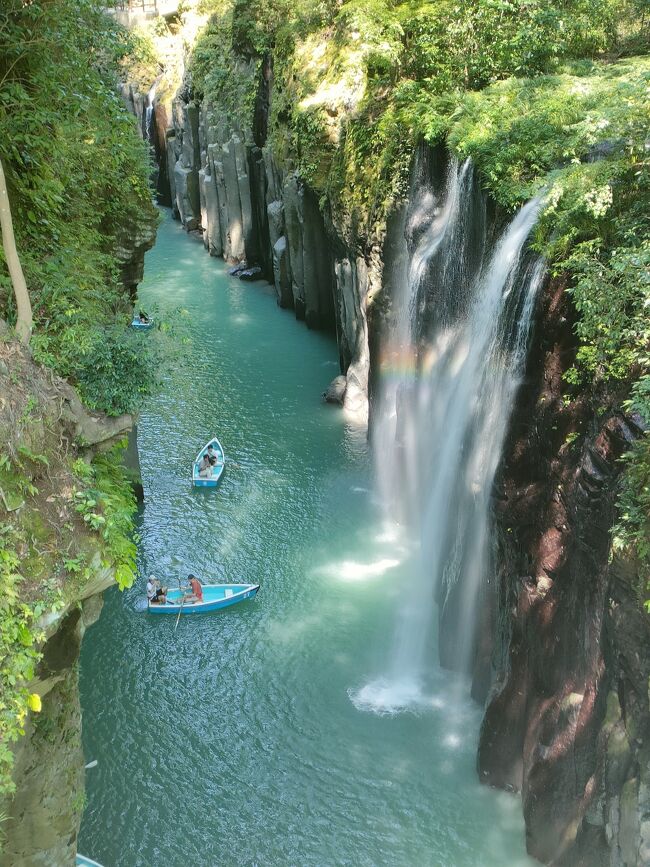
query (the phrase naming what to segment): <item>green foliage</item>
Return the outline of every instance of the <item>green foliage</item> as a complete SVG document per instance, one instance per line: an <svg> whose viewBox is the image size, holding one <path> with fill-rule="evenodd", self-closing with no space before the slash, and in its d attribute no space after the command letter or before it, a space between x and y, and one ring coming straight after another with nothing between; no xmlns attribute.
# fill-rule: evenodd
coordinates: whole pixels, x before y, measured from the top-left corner
<svg viewBox="0 0 650 867"><path fill-rule="evenodd" d="M125 445L124 441L109 452L96 456L90 465L79 459L74 464L73 469L82 486L75 493L75 509L81 516L85 524L100 535L104 543L103 550L106 555L104 565L113 569L120 590L129 587L135 579L136 569L136 545L134 540L133 519L137 506L136 500L124 469L121 464L121 453ZM79 564L65 566L73 573Z"/></svg>
<svg viewBox="0 0 650 867"><path fill-rule="evenodd" d="M614 64L583 64L570 72L530 79L510 79L466 96L450 122L449 144L461 157L472 156L492 196L509 209L537 192L545 195L545 208L536 230L535 246L548 257L553 272L564 277L577 312L576 333L580 341L576 361L564 376L571 386L596 393L610 386L632 386L631 406L643 417L650 420L650 202L650 164L647 151L647 96L650 85L650 57L630 58ZM648 480L650 465L647 440L642 441L625 459L626 470L620 502L620 517L614 533L615 548L633 550L645 568L649 569Z"/></svg>
<svg viewBox="0 0 650 867"><path fill-rule="evenodd" d="M646 434L624 457L626 468L618 504L619 508L619 519L613 530L613 545L614 551L626 553L632 551L639 561L643 575L650 576L650 439ZM650 599L645 605L650 613ZM647 590L650 590L650 579L647 579Z"/></svg>
<svg viewBox="0 0 650 867"><path fill-rule="evenodd" d="M2 524L0 528L0 796L10 793L15 789L10 777L14 759L9 745L23 734L25 718L30 704L30 695L25 685L33 678L35 665L40 657L35 645L42 637L39 632L34 630L34 619L40 612L20 600L20 584L23 580L20 570L21 559L18 553L20 538L10 525Z"/></svg>
<svg viewBox="0 0 650 867"><path fill-rule="evenodd" d="M510 208L530 196L542 183L547 184L546 174L562 165L568 168L553 178L559 191L565 181L570 188L573 166L591 155L638 160L642 155L644 135L647 124L647 91L650 81L650 58L637 58L613 64L586 64L573 74L566 73L529 79L510 78L479 92L466 94L452 117L449 138L450 146L462 156L472 156L480 169L488 189L499 202ZM600 166L580 166L574 176L577 180L590 171L600 172Z"/></svg>
<svg viewBox="0 0 650 867"><path fill-rule="evenodd" d="M157 51L150 33L146 29L137 26L132 28L117 31L118 40L116 58L125 76L142 90L147 90L160 73L160 64ZM158 20L164 24L165 19L161 16Z"/></svg>
<svg viewBox="0 0 650 867"><path fill-rule="evenodd" d="M456 0L438 0L392 3L385 0L350 0L333 9L323 25L308 17L303 3L290 10L265 47L274 46L274 87L271 122L271 138L275 152L319 192L328 193L343 223L353 220L360 235L385 212L404 187L405 166L416 142L422 137L431 142L444 136L465 99L463 94L510 76L534 76L557 69L568 58L592 58L605 51L624 51L633 33L638 45L643 32L635 3L616 0L532 0L474 0L460 5ZM562 119L549 102L546 127L541 117L514 142L525 158L530 133L539 132L548 148L547 168L556 164L557 154L551 153ZM469 94L462 109L471 135L479 134L483 126L469 115L473 97L494 126L501 126L497 107L483 103L482 94ZM513 164L509 204L518 199L522 182ZM514 101L519 101L517 118L526 117L520 91L513 83ZM263 26L271 30L276 17L270 9ZM482 143L468 140L466 150L475 154ZM504 154L502 165L511 165L510 154ZM250 6L247 15L257 17L256 6ZM503 140L494 142L496 154L503 147ZM576 99L576 113L586 107ZM612 82L611 92L624 82ZM547 81L550 96L555 82ZM492 186L500 188L501 178Z"/></svg>
<svg viewBox="0 0 650 867"><path fill-rule="evenodd" d="M13 791L11 773L13 758L10 746L23 732L27 712L40 713L41 698L28 690L40 653L39 647L44 637L37 625L40 615L59 611L79 598L79 591L101 567L112 569L120 586L127 586L133 580L135 561L133 534L134 495L121 466L119 447L87 464L81 459L74 462L74 477L60 448L52 417L44 419L36 412L35 430L10 431L7 452L0 453L0 486L3 501L19 499L19 508L8 511L5 523L0 524L0 797ZM32 483L38 476L46 490L40 493ZM39 452L25 443L34 441L37 430ZM74 518L76 514L88 530L85 534ZM76 481L78 494L70 493ZM35 412L43 406L34 404ZM26 406L35 402L27 398Z"/></svg>
<svg viewBox="0 0 650 867"><path fill-rule="evenodd" d="M620 13L620 4L614 0L580 0L558 3L553 0L471 0L460 5L456 0L441 0L425 3L415 1L402 4L399 11L405 34L407 73L415 79L435 81L437 92L460 87L476 89L496 80L511 75L527 76L552 70L563 57L591 57L615 45L617 38L617 17Z"/></svg>
<svg viewBox="0 0 650 867"><path fill-rule="evenodd" d="M290 14L291 4L286 0L234 0L232 16L231 33L232 47L234 52L245 57L261 57L273 46L275 31L280 20Z"/></svg>
<svg viewBox="0 0 650 867"><path fill-rule="evenodd" d="M250 125L257 86L256 77L257 63L240 59L232 48L233 28L233 15L231 7L224 3L224 8L214 13L196 43L189 62L188 69L192 87L192 95L198 99L206 98L209 104L225 110L233 123L244 129Z"/></svg>
<svg viewBox="0 0 650 867"><path fill-rule="evenodd" d="M573 384L587 379L610 380L626 380L641 365L647 365L650 340L650 242L645 240L637 247L627 247L605 250L592 241L580 243L564 264L574 277L570 291L580 316L576 328L580 341L577 363L566 378ZM650 416L650 401L647 407Z"/></svg>
<svg viewBox="0 0 650 867"><path fill-rule="evenodd" d="M138 333L126 330L121 326L113 326L101 330L96 328L88 333L88 347L72 372L78 384L80 393L86 404L94 409L100 409L111 415L118 415L129 411L140 404L142 397L150 393L153 382L152 371L155 365L154 354L149 343L145 343Z"/></svg>
<svg viewBox="0 0 650 867"><path fill-rule="evenodd" d="M120 59L137 49L138 35L127 33L104 14L94 0L7 0L0 15L0 153L7 177L18 248L34 308L35 326L34 352L38 360L73 378L85 370L89 354L99 342L114 339L116 322L125 322L129 303L120 284L115 255L126 215L151 222L155 220L149 185L149 158L147 149L136 133L135 122L122 105L116 86ZM10 284L0 248L0 316L12 320L14 313ZM116 402L110 394L105 399L95 398L94 405L110 409Z"/></svg>

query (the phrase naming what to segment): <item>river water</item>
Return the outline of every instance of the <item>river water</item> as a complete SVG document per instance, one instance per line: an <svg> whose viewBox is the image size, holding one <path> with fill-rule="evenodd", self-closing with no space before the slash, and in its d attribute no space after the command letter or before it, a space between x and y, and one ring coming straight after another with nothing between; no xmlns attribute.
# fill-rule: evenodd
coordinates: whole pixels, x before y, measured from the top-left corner
<svg viewBox="0 0 650 867"><path fill-rule="evenodd" d="M364 434L347 425L341 412L323 404L319 395L337 372L337 349L332 337L308 331L290 312L278 310L271 286L239 282L166 215L155 248L147 254L145 278L138 293L144 308L188 310L188 334L159 391L144 406L137 434L146 502L140 518L139 582L128 592L107 591L102 615L83 640L80 675L86 761L99 761L86 775L88 793L78 849L108 867L220 867L224 865L435 865L439 867L523 867L527 864L519 800L479 786L474 769L480 709L463 697L457 679L430 664L426 700L413 712L384 716L357 709L350 698L385 659L404 565L390 538L383 537ZM260 582L257 600L211 615L175 618L153 617L142 611L145 576L151 572L173 583L192 570L203 579ZM193 456L214 432L231 462L217 491L192 489L189 478ZM429 659L435 660L435 639L432 635Z"/></svg>

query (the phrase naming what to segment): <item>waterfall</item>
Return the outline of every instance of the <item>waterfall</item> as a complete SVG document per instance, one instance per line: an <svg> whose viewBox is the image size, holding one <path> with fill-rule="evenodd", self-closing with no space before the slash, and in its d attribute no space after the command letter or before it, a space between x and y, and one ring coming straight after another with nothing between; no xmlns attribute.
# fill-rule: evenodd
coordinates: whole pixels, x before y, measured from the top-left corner
<svg viewBox="0 0 650 867"><path fill-rule="evenodd" d="M515 216L489 252L483 216L479 207L478 231L472 219L477 193L471 164L451 162L442 195L436 196L429 184L417 185L405 231L411 242L401 287L394 292L390 330L380 360L379 389L373 439L377 485L384 516L384 534L401 553L403 577L399 587L395 632L386 675L365 686L351 697L358 707L392 713L420 702L423 698L436 600L440 624L438 636L441 660L446 667L469 671L472 663L477 606L490 555L490 497L516 391L522 375L535 299L544 274L543 262L526 254L526 241L540 211L540 199L531 200Z"/></svg>
<svg viewBox="0 0 650 867"><path fill-rule="evenodd" d="M154 103L158 81L160 79L156 79L149 90L147 97L147 102L145 114L145 128L144 130L145 138L151 146L153 143L153 117Z"/></svg>

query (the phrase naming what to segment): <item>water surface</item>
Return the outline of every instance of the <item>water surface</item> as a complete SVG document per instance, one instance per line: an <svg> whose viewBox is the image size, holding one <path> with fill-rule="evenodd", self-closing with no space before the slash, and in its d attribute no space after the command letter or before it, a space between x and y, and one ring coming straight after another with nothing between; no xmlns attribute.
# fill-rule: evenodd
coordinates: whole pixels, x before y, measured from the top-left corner
<svg viewBox="0 0 650 867"><path fill-rule="evenodd" d="M270 286L239 282L166 216L155 248L148 255L140 296L143 306L190 311L189 339L141 416L138 439L145 495L140 528L139 584L124 594L108 590L101 619L85 635L80 664L85 756L99 764L87 773L87 802L78 849L108 867L184 867L190 865L435 865L439 867L527 866L518 800L479 787L474 769L480 709L457 696L451 677L432 664L420 712L384 716L358 710L348 698L383 666L404 564L391 539L382 536L364 436L346 425L340 412L321 403L320 394L338 370L335 340L308 330L289 313L278 309ZM146 574L152 573L173 582L192 570L204 579L261 582L257 599L217 614L183 618L174 632L174 618L151 617L141 611ZM230 460L218 491L192 489L189 479L192 458L213 433L217 433Z"/></svg>

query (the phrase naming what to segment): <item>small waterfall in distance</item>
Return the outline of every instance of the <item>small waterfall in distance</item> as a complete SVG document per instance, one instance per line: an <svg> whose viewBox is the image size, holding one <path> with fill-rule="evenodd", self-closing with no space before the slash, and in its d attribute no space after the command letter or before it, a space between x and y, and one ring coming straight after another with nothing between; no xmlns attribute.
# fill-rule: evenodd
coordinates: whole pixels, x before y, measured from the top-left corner
<svg viewBox="0 0 650 867"><path fill-rule="evenodd" d="M154 102L159 79L156 79L148 92L145 116L145 124L144 135L147 142L153 147L153 120Z"/></svg>
<svg viewBox="0 0 650 867"><path fill-rule="evenodd" d="M390 333L383 336L377 404L374 414L373 439L377 485L384 518L382 537L400 554L402 578L397 589L395 633L385 674L350 695L357 708L391 714L427 704L425 676L432 666L429 647L436 601L441 628L439 638L441 661L448 667L467 672L471 669L478 600L490 557L490 497L514 399L523 372L533 311L545 264L525 253L526 242L540 212L540 199L531 200L515 216L497 241L489 246L485 226L485 201L476 188L472 165L451 162L442 195L436 196L429 183L417 183L418 165L405 236L411 239L407 266L394 288Z"/></svg>

